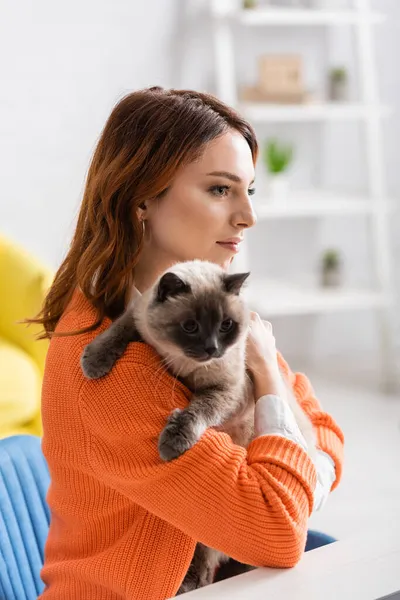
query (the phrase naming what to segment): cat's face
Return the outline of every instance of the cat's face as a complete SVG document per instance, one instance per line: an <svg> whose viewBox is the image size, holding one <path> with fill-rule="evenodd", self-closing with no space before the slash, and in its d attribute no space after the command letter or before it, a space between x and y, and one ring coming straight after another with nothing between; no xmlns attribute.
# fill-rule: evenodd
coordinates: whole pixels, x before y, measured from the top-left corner
<svg viewBox="0 0 400 600"><path fill-rule="evenodd" d="M247 331L249 312L239 294L242 286L249 273L229 275L215 265L198 261L193 261L186 263L182 263L163 275L157 285L151 302L148 307L148 324L158 340L167 343L170 349L172 344L176 351L197 362L205 362L222 357L239 339Z"/></svg>

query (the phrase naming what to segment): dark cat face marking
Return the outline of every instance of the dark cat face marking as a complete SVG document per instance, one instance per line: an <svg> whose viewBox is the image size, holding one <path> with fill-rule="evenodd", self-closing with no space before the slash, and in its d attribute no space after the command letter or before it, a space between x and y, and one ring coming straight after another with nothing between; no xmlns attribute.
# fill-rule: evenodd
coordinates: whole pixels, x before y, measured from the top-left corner
<svg viewBox="0 0 400 600"><path fill-rule="evenodd" d="M149 323L157 332L158 337L172 343L180 349L184 355L200 362L222 357L230 346L236 342L242 330L244 309L241 300L237 297L244 282L249 277L247 273L228 275L224 274L211 285L198 286L192 289L191 285L174 273L168 272L160 280L153 304L149 308Z"/></svg>
<svg viewBox="0 0 400 600"><path fill-rule="evenodd" d="M171 340L180 347L185 355L201 362L222 357L228 348L237 340L240 329L239 323L235 319L234 311L230 310L229 303L223 295L219 297L214 294L210 295L205 294L197 299L183 312L180 320L170 324L168 328Z"/></svg>

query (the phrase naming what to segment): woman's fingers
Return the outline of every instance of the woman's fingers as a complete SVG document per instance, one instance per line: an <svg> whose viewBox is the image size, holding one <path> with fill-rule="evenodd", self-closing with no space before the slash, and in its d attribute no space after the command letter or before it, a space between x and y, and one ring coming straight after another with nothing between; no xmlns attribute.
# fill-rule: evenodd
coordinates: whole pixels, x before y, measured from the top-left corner
<svg viewBox="0 0 400 600"><path fill-rule="evenodd" d="M273 330L272 325L269 321L263 320L262 320L257 312L251 311L250 314L250 327L253 325L258 324L258 325L262 324L266 331L271 335L273 335Z"/></svg>
<svg viewBox="0 0 400 600"><path fill-rule="evenodd" d="M251 329L252 325L255 327L262 325L270 337L274 338L272 325L269 321L263 320L262 320L257 312L251 311L250 314L250 327Z"/></svg>
<svg viewBox="0 0 400 600"><path fill-rule="evenodd" d="M262 321L265 327L268 331L272 333L272 324L269 322L264 320Z"/></svg>

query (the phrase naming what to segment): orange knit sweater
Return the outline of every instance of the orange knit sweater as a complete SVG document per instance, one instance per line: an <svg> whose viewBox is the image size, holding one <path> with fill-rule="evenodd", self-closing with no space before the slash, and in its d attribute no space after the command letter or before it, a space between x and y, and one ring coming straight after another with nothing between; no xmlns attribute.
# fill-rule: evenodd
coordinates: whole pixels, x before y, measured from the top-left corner
<svg viewBox="0 0 400 600"><path fill-rule="evenodd" d="M316 477L315 467L301 447L280 436L263 436L254 440L247 449L234 445L229 435L209 429L192 449L171 463L163 463L158 456L157 439L172 409L186 406L190 398L190 392L164 370L155 351L143 343L132 343L108 376L98 380L85 380L80 367L80 356L85 345L111 323L107 318L97 331L66 338L52 338L48 352L42 394L43 436L42 447L50 469L51 482L47 497L52 514L41 577L47 586L40 598L46 600L163 600L174 596L190 564L197 540L218 549L240 561L258 566L293 567L303 554ZM336 466L336 487L341 477L343 434L331 417L321 411L307 378L301 374L293 374L280 355L280 364L287 370L297 396L315 424L320 447L334 458ZM76 290L57 327L57 331L80 329L94 322L96 314L82 292Z"/></svg>

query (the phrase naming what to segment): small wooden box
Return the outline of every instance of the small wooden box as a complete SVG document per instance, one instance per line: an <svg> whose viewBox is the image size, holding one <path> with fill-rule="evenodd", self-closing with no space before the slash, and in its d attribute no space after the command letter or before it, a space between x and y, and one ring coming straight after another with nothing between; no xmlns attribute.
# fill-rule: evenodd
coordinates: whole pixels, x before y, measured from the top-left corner
<svg viewBox="0 0 400 600"><path fill-rule="evenodd" d="M245 86L241 88L239 94L240 100L244 102L265 103L288 104L301 104L310 102L311 100L310 94L306 92L284 93L283 92L277 93L267 93L256 87Z"/></svg>
<svg viewBox="0 0 400 600"><path fill-rule="evenodd" d="M259 58L259 79L258 86L261 92L273 96L295 96L304 93L303 78L303 68L301 56L263 56Z"/></svg>

